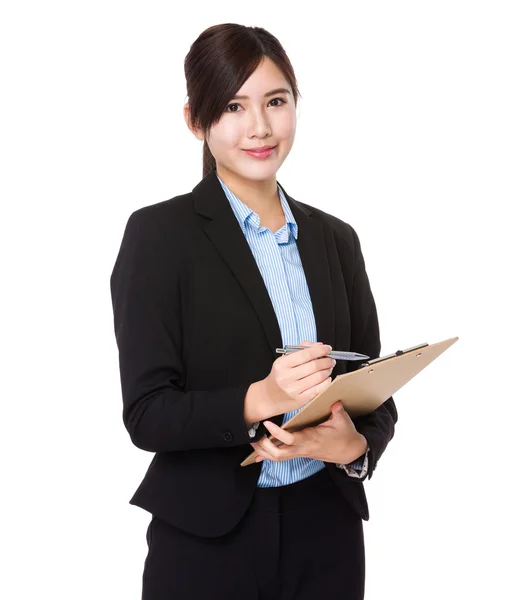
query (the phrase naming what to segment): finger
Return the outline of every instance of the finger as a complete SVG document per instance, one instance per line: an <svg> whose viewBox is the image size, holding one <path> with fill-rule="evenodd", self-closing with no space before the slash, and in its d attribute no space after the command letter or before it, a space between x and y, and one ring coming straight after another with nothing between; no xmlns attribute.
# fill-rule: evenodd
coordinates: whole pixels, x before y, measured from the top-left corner
<svg viewBox="0 0 517 600"><path fill-rule="evenodd" d="M258 453L259 452L263 450L262 444L262 440L266 439L266 436L264 436L260 441L251 443L249 444L253 447L254 451Z"/></svg>
<svg viewBox="0 0 517 600"><path fill-rule="evenodd" d="M300 350L284 356L286 363L293 367L300 365L305 363L328 355L332 350L331 345L321 344L308 345L306 349ZM299 345L305 345L304 343Z"/></svg>
<svg viewBox="0 0 517 600"><path fill-rule="evenodd" d="M259 462L266 459L269 459L266 452L261 448L255 448L256 455L254 460L256 461L254 462Z"/></svg>
<svg viewBox="0 0 517 600"><path fill-rule="evenodd" d="M293 446L287 445L283 445L282 447L278 448L272 441L267 438L261 441L261 447L259 451L259 454L263 455L270 460L279 461L286 460L294 457L294 451Z"/></svg>
<svg viewBox="0 0 517 600"><path fill-rule="evenodd" d="M295 437L292 433L285 430L278 426L274 423L269 421L264 421L264 425L273 436L285 444L289 445L293 445L295 442Z"/></svg>
<svg viewBox="0 0 517 600"><path fill-rule="evenodd" d="M256 448L260 443L260 442L266 438L267 438L267 434L263 435L261 439L255 442L250 442L250 445L254 448Z"/></svg>
<svg viewBox="0 0 517 600"><path fill-rule="evenodd" d="M270 453L264 444L265 440L267 440L267 437L263 437L259 442L256 442L251 444L257 454L259 454L263 455L267 454L269 458ZM269 442L274 448L275 446L271 443L273 442Z"/></svg>
<svg viewBox="0 0 517 600"><path fill-rule="evenodd" d="M275 462L279 461L278 460L278 459L272 456L266 451L264 449L260 449L260 450L255 458L255 462L259 462L262 460L269 460Z"/></svg>
<svg viewBox="0 0 517 600"><path fill-rule="evenodd" d="M276 446L272 442L272 441L267 438L261 442L261 447L262 451L267 453L271 457L276 460L281 456L281 450Z"/></svg>
<svg viewBox="0 0 517 600"><path fill-rule="evenodd" d="M257 451L257 455L255 459L255 462L259 462L262 460L267 460L274 461L278 460L276 458L271 456L268 452L261 448Z"/></svg>
<svg viewBox="0 0 517 600"><path fill-rule="evenodd" d="M344 407L340 401L340 410L336 411L337 413L341 413L341 415L340 416L350 423L353 423L352 418L351 418L349 413Z"/></svg>

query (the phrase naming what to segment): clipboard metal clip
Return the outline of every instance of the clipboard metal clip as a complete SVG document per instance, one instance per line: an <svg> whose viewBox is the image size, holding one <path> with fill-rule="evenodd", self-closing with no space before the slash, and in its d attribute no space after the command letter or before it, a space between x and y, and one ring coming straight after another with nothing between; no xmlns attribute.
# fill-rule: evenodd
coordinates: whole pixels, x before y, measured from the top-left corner
<svg viewBox="0 0 517 600"><path fill-rule="evenodd" d="M428 343L424 343L417 345L404 350L398 350L391 354L381 357L375 358L360 364L359 368L368 367L393 357L399 356L421 348L425 347L429 345Z"/></svg>

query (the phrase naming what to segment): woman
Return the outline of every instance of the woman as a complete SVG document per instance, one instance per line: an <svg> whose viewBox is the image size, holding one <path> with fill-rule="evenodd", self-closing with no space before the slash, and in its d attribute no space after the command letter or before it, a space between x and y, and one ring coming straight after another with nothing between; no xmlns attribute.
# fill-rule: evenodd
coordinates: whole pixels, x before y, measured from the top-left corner
<svg viewBox="0 0 517 600"><path fill-rule="evenodd" d="M392 397L369 415L352 420L337 401L327 422L290 434L279 427L330 384L332 375L344 374L351 365L327 357L332 347L379 357L380 349L378 319L357 234L349 224L310 205L294 200L276 180L276 173L290 151L295 137L298 90L290 61L276 38L262 28L223 23L205 30L193 44L184 62L189 101L183 109L187 126L203 144L203 178L191 192L141 208L130 215L110 280L123 396L123 421L136 447L155 453L144 479L129 502L153 514L147 531L148 552L143 571L143 599L305 600L360 599L364 597L364 544L362 520L370 518L362 481L371 474L393 434L398 415ZM307 345L304 350L279 357L275 349L287 345ZM239 465L254 448L260 456L255 464L244 468ZM285 443L277 449L266 437L271 432Z"/></svg>

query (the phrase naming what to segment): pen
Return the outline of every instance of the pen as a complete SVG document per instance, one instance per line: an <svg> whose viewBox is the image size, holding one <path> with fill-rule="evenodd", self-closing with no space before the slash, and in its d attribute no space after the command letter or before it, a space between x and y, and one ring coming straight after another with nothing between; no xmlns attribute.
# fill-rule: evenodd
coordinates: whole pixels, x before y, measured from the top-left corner
<svg viewBox="0 0 517 600"><path fill-rule="evenodd" d="M339 360L361 360L368 359L369 356L362 354L354 352L348 351L334 351L334 350L325 356ZM280 354L287 354L308 348L309 346L300 346L288 345L283 348L276 348L276 352Z"/></svg>

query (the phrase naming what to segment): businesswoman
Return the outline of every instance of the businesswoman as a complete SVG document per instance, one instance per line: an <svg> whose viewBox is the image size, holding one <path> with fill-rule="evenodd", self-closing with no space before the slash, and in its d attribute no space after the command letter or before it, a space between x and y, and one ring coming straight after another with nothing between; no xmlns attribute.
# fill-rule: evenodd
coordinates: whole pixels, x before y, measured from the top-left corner
<svg viewBox="0 0 517 600"><path fill-rule="evenodd" d="M398 414L392 397L370 415L351 419L338 401L326 422L290 434L279 427L329 385L333 377L354 368L353 364L328 358L331 349L351 350L378 358L380 351L378 318L357 233L349 223L290 196L275 175L291 150L295 137L298 90L292 66L279 41L262 28L223 23L205 30L194 42L184 62L188 97L183 116L190 130L203 144L203 177L191 191L141 208L130 214L110 280L123 400L123 421L135 446L154 454L146 474L130 501L152 514L146 535L148 550L142 574L143 600L356 600L364 598L365 559L362 521L370 518L364 488L393 435ZM289 344L308 346L290 355L278 355L275 349ZM240 464L255 448L259 460L246 468ZM267 438L271 433L285 443L278 448Z"/></svg>

